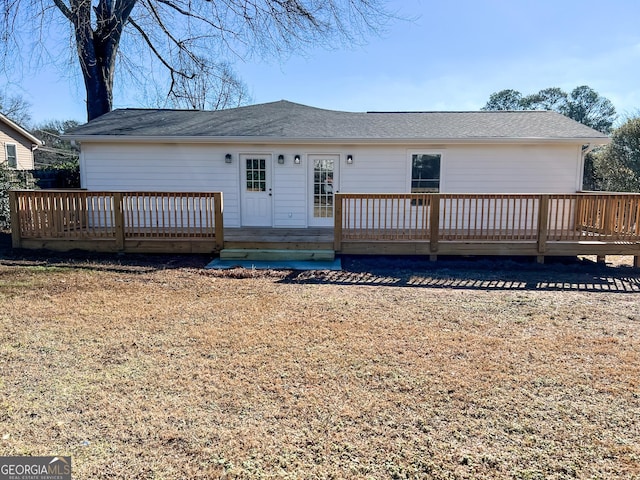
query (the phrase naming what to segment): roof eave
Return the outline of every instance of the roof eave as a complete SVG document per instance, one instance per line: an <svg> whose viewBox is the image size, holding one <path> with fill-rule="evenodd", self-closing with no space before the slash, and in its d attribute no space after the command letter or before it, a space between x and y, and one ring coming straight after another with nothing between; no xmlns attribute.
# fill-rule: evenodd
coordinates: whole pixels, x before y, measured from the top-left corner
<svg viewBox="0 0 640 480"><path fill-rule="evenodd" d="M216 144L254 144L287 145L320 144L347 144L351 145L362 144L392 145L431 144L529 144L533 143L576 144L591 144L604 145L610 143L610 137L484 137L462 138L429 138L423 137L413 138L298 138L247 136L146 136L124 135L72 135L63 135L63 138L79 142L94 143L145 143Z"/></svg>
<svg viewBox="0 0 640 480"><path fill-rule="evenodd" d="M23 128L19 125L8 118L2 114L0 114L0 121L1 121L26 138L30 141L37 146L42 146L43 142L39 139Z"/></svg>

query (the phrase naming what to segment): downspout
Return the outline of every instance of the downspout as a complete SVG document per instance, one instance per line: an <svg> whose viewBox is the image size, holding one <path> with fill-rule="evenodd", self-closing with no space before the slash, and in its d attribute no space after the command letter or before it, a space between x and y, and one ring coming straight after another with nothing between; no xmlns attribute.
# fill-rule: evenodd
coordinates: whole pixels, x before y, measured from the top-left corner
<svg viewBox="0 0 640 480"><path fill-rule="evenodd" d="M78 161L80 177L80 189L87 189L86 169L84 153L80 143L72 140L71 143L74 146L79 145L80 149Z"/></svg>
<svg viewBox="0 0 640 480"><path fill-rule="evenodd" d="M585 158L588 153L592 151L600 145L594 144L585 144L587 145L582 145L581 149L581 153L579 165L579 176L578 174L579 181L579 185L577 185L577 191L580 192L584 191L584 182L585 162Z"/></svg>

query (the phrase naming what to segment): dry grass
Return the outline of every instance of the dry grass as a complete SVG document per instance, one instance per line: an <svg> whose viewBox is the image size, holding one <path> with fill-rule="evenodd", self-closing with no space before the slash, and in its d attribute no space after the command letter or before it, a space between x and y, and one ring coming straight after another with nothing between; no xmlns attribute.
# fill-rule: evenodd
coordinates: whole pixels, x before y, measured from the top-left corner
<svg viewBox="0 0 640 480"><path fill-rule="evenodd" d="M151 479L210 478L616 478L640 478L640 314L638 274L626 267L603 268L588 264L553 267L482 261L474 269L467 263L393 265L352 260L346 272L315 274L234 271L224 274L178 265L127 264L99 262L0 261L0 455L72 455L74 478Z"/></svg>

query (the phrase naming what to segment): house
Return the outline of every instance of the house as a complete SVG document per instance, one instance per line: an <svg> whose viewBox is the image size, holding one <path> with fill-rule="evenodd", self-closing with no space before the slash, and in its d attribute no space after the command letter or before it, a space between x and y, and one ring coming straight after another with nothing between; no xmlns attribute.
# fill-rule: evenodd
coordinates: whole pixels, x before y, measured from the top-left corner
<svg viewBox="0 0 640 480"><path fill-rule="evenodd" d="M33 151L44 143L26 130L0 113L0 164L3 164L13 169L24 170L34 170L34 160Z"/></svg>
<svg viewBox="0 0 640 480"><path fill-rule="evenodd" d="M420 192L460 193L574 193L582 189L585 151L610 141L607 136L554 112L545 111L419 112L377 112L357 113L325 110L283 101L217 111L125 109L115 110L73 130L66 137L81 143L80 169L82 187L94 191L108 190L189 192L222 191L224 198L224 227L257 226L299 228L334 225L334 193L397 193Z"/></svg>

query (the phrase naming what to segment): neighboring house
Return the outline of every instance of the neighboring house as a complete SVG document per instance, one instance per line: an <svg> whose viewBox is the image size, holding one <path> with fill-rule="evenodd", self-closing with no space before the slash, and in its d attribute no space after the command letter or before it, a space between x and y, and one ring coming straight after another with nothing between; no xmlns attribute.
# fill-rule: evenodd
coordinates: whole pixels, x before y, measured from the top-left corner
<svg viewBox="0 0 640 480"><path fill-rule="evenodd" d="M0 113L0 164L4 164L10 168L22 170L34 170L34 160L33 151L44 143L42 142L26 130Z"/></svg>
<svg viewBox="0 0 640 480"><path fill-rule="evenodd" d="M589 148L608 143L607 136L559 114L547 111L451 112L381 112L355 113L325 110L283 101L219 111L154 110L128 109L112 111L74 130L65 137L81 142L80 166L82 187L93 190L164 191L223 191L225 227L253 226L300 227L333 225L333 193L396 193L419 192L470 193L574 193L582 189L584 154Z"/></svg>

